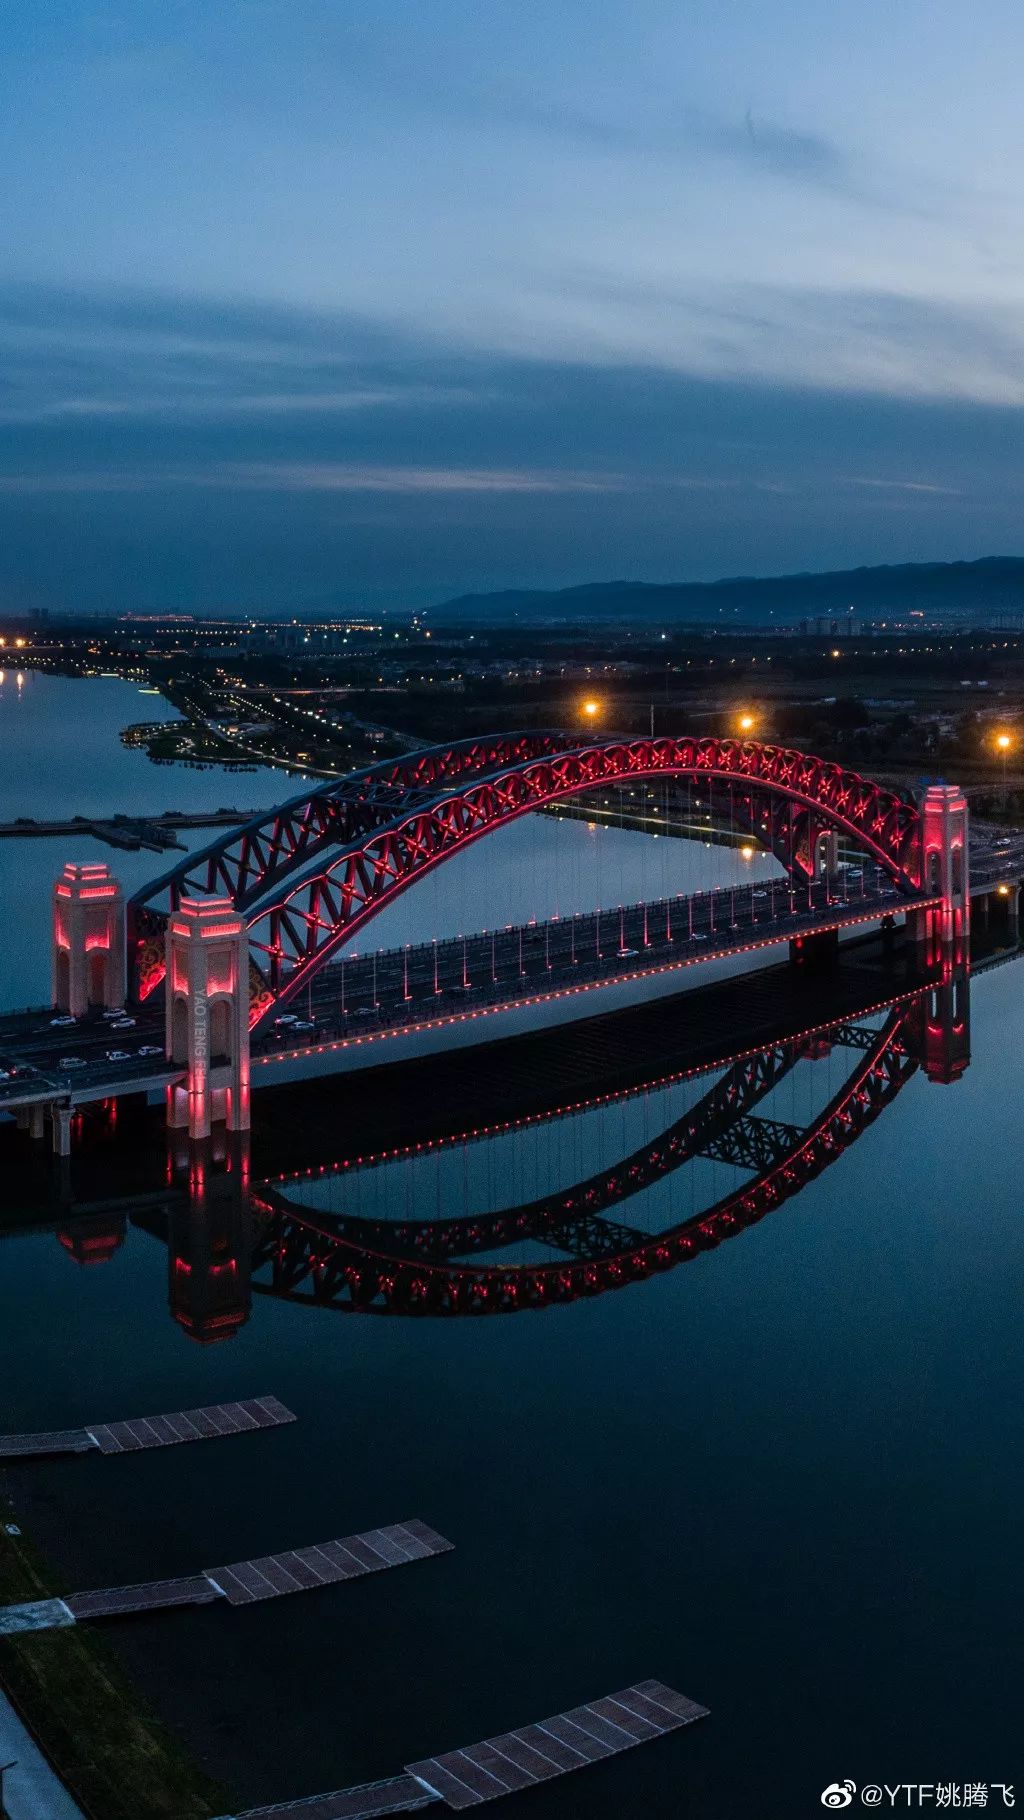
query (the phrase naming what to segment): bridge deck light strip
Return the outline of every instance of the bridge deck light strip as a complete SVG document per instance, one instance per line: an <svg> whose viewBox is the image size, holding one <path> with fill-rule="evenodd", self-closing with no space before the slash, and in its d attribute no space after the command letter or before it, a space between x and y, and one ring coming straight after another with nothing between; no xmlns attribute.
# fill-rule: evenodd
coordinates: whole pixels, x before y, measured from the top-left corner
<svg viewBox="0 0 1024 1820"><path fill-rule="evenodd" d="M78 1429L0 1436L0 1459L29 1458L99 1450L103 1455L139 1451L267 1429L295 1422L296 1416L272 1395L239 1402L204 1407L169 1414L92 1425Z"/></svg>
<svg viewBox="0 0 1024 1820"><path fill-rule="evenodd" d="M251 1058L253 1070L335 1053L383 1044L508 1013L532 1008L588 993L758 951L790 942L797 936L809 937L876 922L883 916L912 910L936 910L942 908L942 897L879 904L866 913L788 925L761 938L733 944L723 943L681 958L610 975L603 979L568 985L544 992L401 1025L292 1049L283 1049Z"/></svg>

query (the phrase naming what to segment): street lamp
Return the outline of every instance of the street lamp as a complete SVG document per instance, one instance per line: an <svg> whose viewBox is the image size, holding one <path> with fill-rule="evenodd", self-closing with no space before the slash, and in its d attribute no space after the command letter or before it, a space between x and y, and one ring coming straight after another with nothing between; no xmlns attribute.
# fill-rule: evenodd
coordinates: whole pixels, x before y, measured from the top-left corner
<svg viewBox="0 0 1024 1820"><path fill-rule="evenodd" d="M581 711L585 718L592 721L596 718L600 710L600 702L593 698L587 698L582 704Z"/></svg>
<svg viewBox="0 0 1024 1820"><path fill-rule="evenodd" d="M738 718L738 726L740 731L744 733L750 733L754 728L756 724L755 716L750 711L743 711Z"/></svg>
<svg viewBox="0 0 1024 1820"><path fill-rule="evenodd" d="M1001 756L1002 762L1002 774L1004 803L1007 795L1007 766L1008 756L1013 744L1013 740L1009 732L1003 731L995 736L995 745Z"/></svg>

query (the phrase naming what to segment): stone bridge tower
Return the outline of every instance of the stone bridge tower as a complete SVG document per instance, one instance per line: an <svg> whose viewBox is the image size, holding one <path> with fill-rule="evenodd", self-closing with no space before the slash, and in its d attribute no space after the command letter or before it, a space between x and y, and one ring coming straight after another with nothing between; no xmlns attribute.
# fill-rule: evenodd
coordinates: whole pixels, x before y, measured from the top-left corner
<svg viewBox="0 0 1024 1820"><path fill-rule="evenodd" d="M124 906L122 890L105 863L79 864L68 862L54 886L52 936L52 1001L57 1010L81 1018L91 1006L117 1010L124 1007L126 982L125 961Z"/></svg>
<svg viewBox="0 0 1024 1820"><path fill-rule="evenodd" d="M955 786L935 782L928 786L921 799L921 889L929 896L940 896L943 902L937 911L918 912L918 941L945 949L966 942L969 936L970 916L968 834L968 804L963 791Z"/></svg>
<svg viewBox="0 0 1024 1820"><path fill-rule="evenodd" d="M169 1089L168 1121L174 1128L187 1128L191 1138L208 1138L214 1122L224 1122L231 1132L250 1129L249 995L249 957L246 925L229 898L185 897L170 918L167 931L166 1048L169 1058L186 1068L186 1081Z"/></svg>

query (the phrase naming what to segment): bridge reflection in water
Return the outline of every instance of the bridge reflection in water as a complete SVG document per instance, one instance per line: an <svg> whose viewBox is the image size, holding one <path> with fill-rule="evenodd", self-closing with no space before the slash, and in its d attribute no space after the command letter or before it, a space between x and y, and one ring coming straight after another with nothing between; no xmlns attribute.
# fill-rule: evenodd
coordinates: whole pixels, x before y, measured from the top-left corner
<svg viewBox="0 0 1024 1820"><path fill-rule="evenodd" d="M486 1127L365 1156L326 1160L287 1177L251 1182L245 1138L195 1146L181 1134L171 1165L174 1183L162 1206L132 1213L132 1222L167 1244L170 1312L186 1334L204 1344L229 1338L249 1317L254 1295L341 1312L424 1317L512 1313L564 1304L634 1285L714 1249L778 1209L843 1157L920 1071L932 1083L955 1084L970 1063L969 980L966 968L948 967L942 982L815 1028L620 1091ZM66 1225L60 1240L83 1262L109 1255L117 1242L116 1220L102 1232L94 1219ZM548 1186L528 1196L517 1191L544 1176Z"/></svg>

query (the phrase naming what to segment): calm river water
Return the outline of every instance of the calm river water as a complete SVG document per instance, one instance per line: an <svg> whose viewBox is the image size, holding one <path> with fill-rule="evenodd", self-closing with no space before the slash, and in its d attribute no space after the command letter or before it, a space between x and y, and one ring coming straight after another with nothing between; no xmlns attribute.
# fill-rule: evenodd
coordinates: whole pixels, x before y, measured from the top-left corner
<svg viewBox="0 0 1024 1820"><path fill-rule="evenodd" d="M1018 962L973 981L971 1066L955 1085L933 1085L919 1071L855 1144L778 1211L696 1261L619 1292L510 1319L359 1318L258 1294L248 1323L224 1346L199 1347L168 1317L168 1249L135 1224L108 1264L83 1271L47 1230L1 1241L0 1372L3 1428L37 1429L273 1392L300 1416L295 1426L267 1435L150 1455L72 1460L18 1472L15 1489L27 1524L81 1587L180 1573L419 1515L457 1544L451 1556L352 1585L236 1611L212 1607L107 1628L161 1708L249 1805L355 1783L652 1675L708 1704L712 1718L677 1738L506 1804L508 1815L730 1819L816 1815L827 1783L980 1781L1024 1784L1020 1725L1024 1391L1019 1325L1024 1274L1020 1090L1013 1059L1024 1046L1024 968ZM424 1219L519 1204L603 1169L657 1136L707 1089L707 1081L668 1087L521 1134L301 1192L316 1209ZM68 684L32 678L16 703L0 695L0 744L9 814L174 805L280 795L279 779L159 771L110 743L111 719L152 717L154 704L117 684ZM32 996L46 885L63 846L0 844L5 950L21 956L4 995ZM745 1178L732 1164L701 1161L649 1187L613 1215L646 1232L692 1216ZM843 1086L857 1055L842 1047L800 1063L759 1112L804 1127ZM661 890L661 867L700 861L615 829L604 835L602 888ZM23 713L50 730L45 772L19 761ZM595 852L586 828L533 820L543 835ZM531 864L527 847L509 861L509 891ZM346 1085L339 1081L331 1118L345 1132ZM70 793L63 776L70 740L81 754ZM116 859L129 883L154 862ZM646 878L623 856L646 851Z"/></svg>

